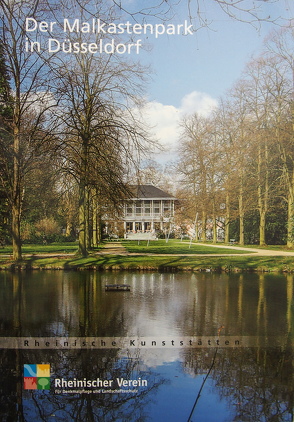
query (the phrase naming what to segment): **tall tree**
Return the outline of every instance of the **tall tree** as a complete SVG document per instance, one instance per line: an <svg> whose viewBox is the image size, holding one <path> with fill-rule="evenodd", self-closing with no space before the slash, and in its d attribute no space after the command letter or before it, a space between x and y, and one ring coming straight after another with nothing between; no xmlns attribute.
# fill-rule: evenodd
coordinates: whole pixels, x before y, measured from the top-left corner
<svg viewBox="0 0 294 422"><path fill-rule="evenodd" d="M214 118L205 118L195 114L184 119L181 124L182 131L180 147L180 159L178 165L178 170L182 176L182 181L188 188L194 203L194 216L193 220L201 221L201 237L204 242L206 238L208 216L212 225L213 240L216 242L217 238L217 219L220 213L220 196L222 181L221 171L219 165L222 152L220 147L219 138L216 130Z"/></svg>
<svg viewBox="0 0 294 422"><path fill-rule="evenodd" d="M294 139L294 53L293 49L294 31L294 25L292 20L288 25L278 31L274 31L268 38L266 42L266 56L270 59L269 63L274 71L274 78L271 79L271 94L273 99L272 103L271 112L274 120L275 134L275 139L279 149L283 182L286 188L286 199L288 207L287 236L287 243L288 247L294 247L294 155L293 151Z"/></svg>
<svg viewBox="0 0 294 422"><path fill-rule="evenodd" d="M259 214L259 241L260 245L266 245L266 218L275 194L275 187L277 176L277 154L275 138L272 128L273 123L272 120L271 105L273 98L273 86L272 82L275 78L272 70L273 66L268 66L268 60L261 56L252 60L245 69L244 75L247 77L246 92L246 96L248 119L250 123L251 142L254 155L252 161L254 162L252 166L254 185L256 185L257 207Z"/></svg>
<svg viewBox="0 0 294 422"><path fill-rule="evenodd" d="M21 233L20 229L24 168L28 166L28 161L37 147L36 140L43 141L48 128L44 131L39 130L44 124L47 109L50 105L49 96L50 91L48 85L49 79L46 75L46 63L42 61L39 54L31 54L25 51L25 44L27 35L25 31L25 20L27 16L35 17L43 15L45 3L38 0L22 0L18 1L2 0L0 4L1 18L1 37L3 41L3 51L7 60L7 70L10 78L13 95L13 113L11 124L12 143L8 148L13 160L13 164L10 175L10 197L12 213L12 230L13 256L15 260L20 260L22 256L21 249Z"/></svg>
<svg viewBox="0 0 294 422"><path fill-rule="evenodd" d="M140 106L138 98L142 97L142 78L144 74L144 70L130 58L125 60L121 54L97 55L89 53L72 55L69 59L66 55L55 55L51 61L51 67L55 77L56 91L60 99L61 113L57 116L61 122L64 135L62 149L64 156L65 168L74 174L79 187L79 252L86 257L91 244L90 225L94 208L90 205L93 197L99 200L107 195L110 202L119 205L119 198L126 196L127 191L124 175L129 162L135 165L136 160L145 147L146 132L136 119L134 109ZM99 17L107 21L114 19L112 11L100 2L90 1L82 8L75 2L61 2L61 18L67 13L66 8L70 6L86 21L92 17ZM68 35L71 42L79 42L87 40L87 34L72 33ZM95 34L95 43L107 41L101 34ZM89 39L93 39L93 35L89 34Z"/></svg>
<svg viewBox="0 0 294 422"><path fill-rule="evenodd" d="M240 157L239 150L239 144L237 140L237 129L235 115L235 110L229 97L224 99L220 99L218 108L214 112L214 118L219 141L219 149L221 152L221 159L220 163L221 171L221 188L223 192L223 200L222 207L224 210L224 239L225 243L229 243L230 239L230 223L238 217L238 211L236 203L236 192L238 192L239 180Z"/></svg>
<svg viewBox="0 0 294 422"><path fill-rule="evenodd" d="M13 100L10 87L9 76L6 63L5 55L4 55L2 43L0 43L0 165L0 183L1 181L0 190L0 239L2 243L8 235L7 229L9 217L8 197L7 193L8 189L8 180L9 169L11 169L11 161L12 157L9 153L9 146L11 142L11 125L13 113Z"/></svg>

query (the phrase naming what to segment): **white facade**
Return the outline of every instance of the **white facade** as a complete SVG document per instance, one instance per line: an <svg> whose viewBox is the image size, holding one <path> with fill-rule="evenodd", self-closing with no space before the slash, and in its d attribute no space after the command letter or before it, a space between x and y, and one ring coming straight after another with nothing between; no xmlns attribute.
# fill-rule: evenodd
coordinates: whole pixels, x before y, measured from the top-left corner
<svg viewBox="0 0 294 422"><path fill-rule="evenodd" d="M151 185L144 185L136 187L138 196L127 201L124 206L124 214L123 218L124 224L124 229L126 234L131 233L140 233L153 232L163 230L166 226L170 224L174 216L174 208L175 198L161 190Z"/></svg>

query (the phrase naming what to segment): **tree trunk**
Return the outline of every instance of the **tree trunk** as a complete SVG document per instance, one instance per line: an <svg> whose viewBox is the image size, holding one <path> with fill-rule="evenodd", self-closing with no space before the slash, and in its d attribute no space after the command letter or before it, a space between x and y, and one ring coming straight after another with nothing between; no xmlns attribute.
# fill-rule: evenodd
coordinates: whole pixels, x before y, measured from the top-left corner
<svg viewBox="0 0 294 422"><path fill-rule="evenodd" d="M81 174L79 184L79 253L84 257L88 257L88 242L89 238L88 233L88 203L87 198L88 200L87 188L88 190L87 183L87 139L83 139L82 143L81 160Z"/></svg>
<svg viewBox="0 0 294 422"><path fill-rule="evenodd" d="M262 246L266 245L265 231L266 225L266 217L268 206L268 191L269 187L268 178L269 177L268 172L267 163L268 165L268 152L267 145L265 145L264 154L264 161L262 160L261 141L260 141L258 151L258 185L257 189L258 193L258 207L260 220L259 227L259 244ZM264 166L266 166L265 170L263 171Z"/></svg>
<svg viewBox="0 0 294 422"><path fill-rule="evenodd" d="M12 204L12 232L13 254L13 259L17 261L22 260L21 241L20 221L21 217L21 195L20 170L19 159L20 139L20 135L18 126L14 126L14 148L13 171L13 181Z"/></svg>
<svg viewBox="0 0 294 422"><path fill-rule="evenodd" d="M260 215L259 232L260 236L259 242L260 246L265 246L266 244L265 236L266 218L266 213L265 209L261 209L263 210L260 210Z"/></svg>
<svg viewBox="0 0 294 422"><path fill-rule="evenodd" d="M81 178L79 185L79 252L82 256L86 257L88 255L86 239L86 208L87 210L86 201L86 190L85 181L83 177Z"/></svg>
<svg viewBox="0 0 294 422"><path fill-rule="evenodd" d="M97 247L98 245L98 218L97 196L93 195L92 200L93 217L92 222L92 237L93 247Z"/></svg>
<svg viewBox="0 0 294 422"><path fill-rule="evenodd" d="M287 247L292 248L294 245L293 237L294 223L294 185L290 186L289 185L288 200L288 213L287 232Z"/></svg>
<svg viewBox="0 0 294 422"><path fill-rule="evenodd" d="M229 195L227 192L226 199L226 209L225 226L225 243L229 243L230 235L230 199Z"/></svg>
<svg viewBox="0 0 294 422"><path fill-rule="evenodd" d="M217 243L217 221L215 215L213 218L213 243Z"/></svg>
<svg viewBox="0 0 294 422"><path fill-rule="evenodd" d="M201 239L204 243L206 240L206 221L207 217L205 211L203 211L202 214L202 228Z"/></svg>
<svg viewBox="0 0 294 422"><path fill-rule="evenodd" d="M102 217L100 213L98 213L98 217L97 230L98 244L102 242Z"/></svg>
<svg viewBox="0 0 294 422"><path fill-rule="evenodd" d="M198 226L198 212L196 212L195 223L195 240L197 243L199 239Z"/></svg>
<svg viewBox="0 0 294 422"><path fill-rule="evenodd" d="M91 247L92 239L91 227L90 220L90 212L91 214L90 205L90 197L91 197L88 186L86 186L85 191L85 220L86 224L85 228L86 236L86 248L88 251Z"/></svg>
<svg viewBox="0 0 294 422"><path fill-rule="evenodd" d="M213 243L217 243L217 221L215 213L215 205L213 201L213 219L212 217L213 223Z"/></svg>
<svg viewBox="0 0 294 422"><path fill-rule="evenodd" d="M294 226L294 170L293 168L291 177L289 177L288 198L288 219L287 240L287 247L292 248L293 248L294 244L294 232L293 234ZM294 88L293 86L292 98L291 107L292 129L292 142L294 139ZM293 71L293 85L294 83L294 69Z"/></svg>
<svg viewBox="0 0 294 422"><path fill-rule="evenodd" d="M239 221L240 225L239 230L239 243L240 245L244 245L244 216L243 197L243 191L242 186L240 190L239 201Z"/></svg>

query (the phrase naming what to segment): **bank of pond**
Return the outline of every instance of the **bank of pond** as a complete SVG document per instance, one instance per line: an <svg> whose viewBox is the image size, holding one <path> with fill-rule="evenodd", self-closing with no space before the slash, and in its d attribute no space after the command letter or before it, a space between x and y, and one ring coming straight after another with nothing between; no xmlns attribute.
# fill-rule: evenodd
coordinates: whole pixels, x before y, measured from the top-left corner
<svg viewBox="0 0 294 422"><path fill-rule="evenodd" d="M50 256L46 257L32 256L24 258L21 262L15 262L6 257L0 257L0 270L19 271L46 270L72 270L81 271L85 270L100 271L128 271L171 272L261 272L290 273L294 272L294 261L293 257L279 256L228 256L224 257L208 256L195 257L189 256L140 256L128 256L111 255L107 256L89 256L85 258L76 256Z"/></svg>
<svg viewBox="0 0 294 422"><path fill-rule="evenodd" d="M121 271L143 271L178 272L182 271L195 272L201 271L234 272L283 272L290 273L294 271L294 256L286 255L289 251L285 249L285 256L281 256L284 246L270 246L266 249L276 250L278 255L266 255L267 251L262 255L256 253L257 248L247 247L238 248L222 244L214 245L210 243L202 244L172 239L168 241L162 240L149 242L145 241L132 242L128 241L103 242L99 247L91 249L87 257L83 257L78 254L78 246L77 242L65 243L58 243L38 245L23 245L23 259L19 262L12 261L12 246L5 246L0 251L0 269L16 271L23 270L87 270L102 271L106 270Z"/></svg>

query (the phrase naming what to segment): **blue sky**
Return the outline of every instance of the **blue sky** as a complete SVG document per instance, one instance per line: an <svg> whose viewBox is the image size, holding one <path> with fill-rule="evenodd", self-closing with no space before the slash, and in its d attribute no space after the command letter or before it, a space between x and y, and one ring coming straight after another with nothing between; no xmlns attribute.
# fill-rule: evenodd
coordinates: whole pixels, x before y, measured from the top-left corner
<svg viewBox="0 0 294 422"><path fill-rule="evenodd" d="M205 0L206 14L212 20L211 29L203 28L198 31L192 36L179 36L173 35L150 39L153 50L149 53L140 53L143 62L150 63L153 69L152 79L147 88L147 97L149 102L147 108L149 117L148 124L155 127L153 132L159 141L168 146L169 154L161 154L158 158L160 162L165 163L174 157L172 147L176 148L177 139L179 138L178 121L184 114L196 112L207 114L207 107L217 104L218 99L226 93L241 76L245 66L252 56L262 50L264 39L276 25L267 22L261 23L259 29L249 24L232 20L221 11L212 0ZM261 4L263 16L294 18L294 0L277 0L273 5L263 1L254 0L256 4ZM187 11L184 3L182 3L178 16L169 21L173 23L183 22L187 17ZM247 0L252 4L253 0Z"/></svg>
<svg viewBox="0 0 294 422"><path fill-rule="evenodd" d="M211 29L202 28L192 36L164 36L152 41L153 49L147 58L152 63L155 74L149 90L151 99L178 106L182 97L193 90L204 92L214 97L218 97L224 94L241 75L242 70L252 54L261 49L264 39L275 25L268 23L262 23L259 30L251 25L233 20L220 11L213 0L206 0L206 5L212 5L206 12L208 17L212 19ZM269 15L274 18L282 15L294 19L294 0L277 0L276 3L270 4L262 1L262 10L263 16ZM180 16L173 19L172 23L182 22L188 17L184 1L180 9Z"/></svg>

